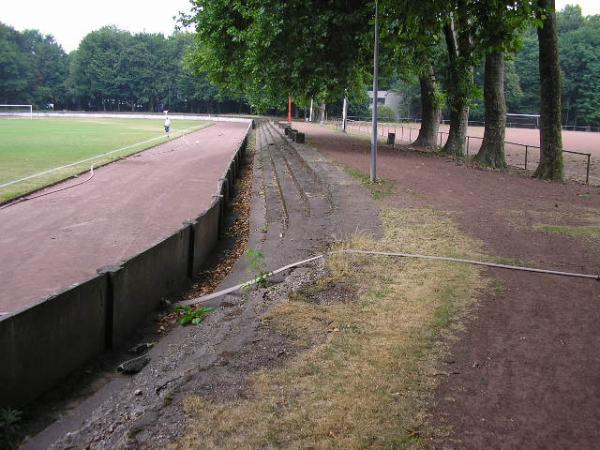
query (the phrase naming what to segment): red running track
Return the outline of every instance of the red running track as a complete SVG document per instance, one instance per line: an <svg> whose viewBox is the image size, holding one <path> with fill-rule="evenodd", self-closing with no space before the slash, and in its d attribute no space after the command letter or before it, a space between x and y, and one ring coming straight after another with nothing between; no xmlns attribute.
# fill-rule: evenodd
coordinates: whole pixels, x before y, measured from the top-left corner
<svg viewBox="0 0 600 450"><path fill-rule="evenodd" d="M209 206L217 189L218 182L244 137L248 123L217 122L212 126L174 140L96 170L95 175L89 182L66 190L28 201L0 210L0 312L14 312L30 305L47 296L93 276L100 267L114 264L137 254L175 232L183 222L196 217ZM70 180L48 189L53 190L81 181Z"/></svg>

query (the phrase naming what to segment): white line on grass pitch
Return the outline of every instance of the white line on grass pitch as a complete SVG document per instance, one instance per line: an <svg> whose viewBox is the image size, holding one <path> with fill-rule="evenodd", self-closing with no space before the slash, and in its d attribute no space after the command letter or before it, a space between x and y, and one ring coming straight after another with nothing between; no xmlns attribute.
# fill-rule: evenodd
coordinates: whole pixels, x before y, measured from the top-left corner
<svg viewBox="0 0 600 450"><path fill-rule="evenodd" d="M45 175L52 173L56 171L68 168L106 156L115 153L129 149L136 146L145 144L159 139L163 139L166 137L163 135L136 143L117 149L72 163L62 166L46 170L46 171L36 173L32 175L19 179L5 183L0 185L0 189L25 181ZM183 136L185 132L194 129L189 127L188 129L182 130L180 135L177 137Z"/></svg>

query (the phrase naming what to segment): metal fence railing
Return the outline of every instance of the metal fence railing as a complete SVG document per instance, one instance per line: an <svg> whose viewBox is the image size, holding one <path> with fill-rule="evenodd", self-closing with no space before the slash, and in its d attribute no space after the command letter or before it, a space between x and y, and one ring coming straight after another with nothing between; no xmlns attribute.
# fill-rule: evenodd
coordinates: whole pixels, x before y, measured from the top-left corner
<svg viewBox="0 0 600 450"><path fill-rule="evenodd" d="M507 128L524 128L533 129L537 128L535 123L522 120L520 121L514 118L508 118L506 124ZM600 127L594 126L583 126L564 124L562 126L563 131L597 132L600 132ZM414 117L401 117L401 118L390 120L384 118L380 118L380 121L386 121L386 123L414 123L416 124L421 123L422 118ZM348 116L348 120L367 122L371 122L371 116ZM485 126L485 122L480 120L469 120L468 125L470 126L481 127ZM441 124L449 124L450 120L445 119L441 120ZM342 119L335 117L330 119L331 121L340 120Z"/></svg>
<svg viewBox="0 0 600 450"><path fill-rule="evenodd" d="M539 146L509 141L505 141L505 148L507 163L510 166L528 170L539 162ZM591 153L563 150L565 156L568 176L573 179L590 184L590 172L592 164ZM396 141L400 141L412 143L414 138L418 136L419 129L408 126L405 126L406 122L379 122L378 127L378 135L385 137L389 133L394 133ZM349 119L347 123L347 131L350 132L371 134L372 130L370 121L353 120ZM481 144L475 147L471 143L476 140L483 141L483 137L467 135L466 140L466 156L470 157L478 152ZM438 147L443 147L449 133L444 131L438 131ZM342 128L342 118L330 118L327 123L337 128ZM581 161L581 157L585 157L585 175L578 170ZM531 150L538 150L535 154Z"/></svg>

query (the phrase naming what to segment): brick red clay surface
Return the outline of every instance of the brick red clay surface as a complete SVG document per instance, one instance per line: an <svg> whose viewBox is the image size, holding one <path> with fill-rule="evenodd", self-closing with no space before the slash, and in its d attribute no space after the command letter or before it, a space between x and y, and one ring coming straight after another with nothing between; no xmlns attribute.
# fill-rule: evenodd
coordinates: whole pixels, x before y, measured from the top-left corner
<svg viewBox="0 0 600 450"><path fill-rule="evenodd" d="M444 378L437 390L432 420L435 425L449 425L452 431L447 439L434 443L433 447L480 449L497 448L558 449L570 448L587 449L598 448L600 437L600 284L596 281L491 269L483 274L495 280L496 287L481 291L478 305L467 320L466 329L457 342L450 342L451 355L441 369L453 374ZM397 192L385 200L389 206L401 208L431 208L448 211L466 235L482 241L485 253L537 267L596 274L600 272L600 242L596 239L544 233L533 228L537 224L581 225L600 220L600 189L581 185L541 182L521 175L468 168L443 157L379 148L378 175L393 182ZM315 125L299 123L294 125L306 133L307 139L327 157L368 173L370 145L368 141Z"/></svg>
<svg viewBox="0 0 600 450"><path fill-rule="evenodd" d="M144 250L176 231L185 221L196 217L209 206L217 189L218 179L223 176L228 164L244 137L247 123L218 123L98 169L90 181L79 186L19 204L0 210L0 312L14 312L34 303L46 296L92 277L100 267L115 264ZM53 190L79 182L88 175L77 178L47 189Z"/></svg>
<svg viewBox="0 0 600 450"><path fill-rule="evenodd" d="M600 132L568 131L562 133L564 150L590 154L589 183L597 186L600 186ZM513 128L506 128L506 143L505 149L507 163L512 166L524 169L525 163L525 145L538 146L540 141L539 130L535 129ZM564 153L564 164L566 177L573 180L585 181L587 177L587 157L583 155ZM410 137L417 138L419 124L405 124L402 130L399 125L381 124L378 128L378 134L386 137L388 132L396 132L396 142L406 144ZM484 127L469 126L468 133L469 155L474 156L481 146L484 131ZM532 170L536 168L539 161L539 149L529 148L527 155L528 164L527 169ZM355 123L350 123L349 132L354 134L361 133L366 135L371 133L369 124L362 121L360 127ZM440 125L440 132L447 133L442 135L441 144L445 143L449 129L449 125Z"/></svg>

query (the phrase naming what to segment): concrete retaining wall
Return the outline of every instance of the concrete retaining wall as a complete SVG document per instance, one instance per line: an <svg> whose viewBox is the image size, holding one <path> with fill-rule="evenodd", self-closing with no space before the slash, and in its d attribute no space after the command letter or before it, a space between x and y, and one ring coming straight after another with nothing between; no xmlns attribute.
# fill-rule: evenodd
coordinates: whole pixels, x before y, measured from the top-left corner
<svg viewBox="0 0 600 450"><path fill-rule="evenodd" d="M245 138L230 161L227 169L219 181L212 205L193 221L183 224L179 230L147 250L115 266L100 269L98 275L89 280L43 300L24 310L0 317L0 407L21 407L53 387L67 375L104 350L116 347L123 343L139 324L147 320L163 298L178 295L201 269L214 249L222 232L224 212L233 192L233 185L240 168L246 145ZM252 125L249 121L247 133Z"/></svg>
<svg viewBox="0 0 600 450"><path fill-rule="evenodd" d="M107 301L107 275L99 275L83 283L41 301L33 306L0 319L0 406L19 406L36 398L39 394L52 387L63 377L103 350L106 342Z"/></svg>
<svg viewBox="0 0 600 450"><path fill-rule="evenodd" d="M109 277L112 305L112 327L107 344L110 348L118 347L130 335L131 331L159 306L161 299L173 296L183 291L189 282L188 271L190 256L191 225L187 225L176 233L152 247L128 260L124 261L119 268L106 272Z"/></svg>
<svg viewBox="0 0 600 450"><path fill-rule="evenodd" d="M220 199L213 202L212 206L203 213L191 226L192 230L192 254L190 276L194 277L198 274L213 250L219 238L221 211L221 203Z"/></svg>

